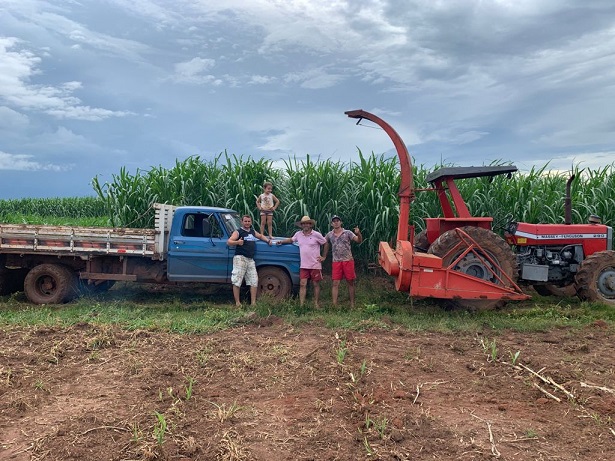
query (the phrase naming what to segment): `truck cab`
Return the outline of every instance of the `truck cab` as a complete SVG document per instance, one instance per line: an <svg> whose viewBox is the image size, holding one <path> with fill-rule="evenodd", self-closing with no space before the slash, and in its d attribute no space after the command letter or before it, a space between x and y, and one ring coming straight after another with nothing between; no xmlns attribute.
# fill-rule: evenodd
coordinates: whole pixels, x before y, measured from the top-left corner
<svg viewBox="0 0 615 461"><path fill-rule="evenodd" d="M191 282L230 283L234 247L227 246L227 241L231 234L241 226L241 216L235 211L226 208L189 206L175 208L167 245L167 279L173 282ZM270 245L261 241L256 241L257 250L254 258L259 276L259 293L266 293L276 297L287 296L299 283L299 248L295 245Z"/></svg>

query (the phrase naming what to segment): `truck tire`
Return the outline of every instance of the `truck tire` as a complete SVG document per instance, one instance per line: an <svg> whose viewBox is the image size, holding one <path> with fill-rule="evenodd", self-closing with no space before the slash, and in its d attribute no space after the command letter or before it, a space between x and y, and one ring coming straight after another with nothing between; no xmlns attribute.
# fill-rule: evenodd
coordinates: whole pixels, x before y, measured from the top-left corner
<svg viewBox="0 0 615 461"><path fill-rule="evenodd" d="M282 299L287 297L291 294L292 284L290 277L283 269L275 267L262 267L257 270L258 274L258 296L268 296L277 299Z"/></svg>
<svg viewBox="0 0 615 461"><path fill-rule="evenodd" d="M58 264L40 264L29 271L24 282L24 290L27 297L32 303L39 304L59 304L67 302L74 298L78 294L77 283L77 276L71 269L66 266Z"/></svg>
<svg viewBox="0 0 615 461"><path fill-rule="evenodd" d="M489 230L473 226L460 228L476 241L489 256L514 283L517 278L517 264L515 256L511 249L501 237ZM453 252L446 256L461 240L459 236L455 230L450 230L441 235L429 248L427 252L443 258L443 267L450 265L466 248L461 248L457 251ZM493 276L490 270L473 254L469 253L455 266L454 270L500 285L499 280ZM486 300L457 299L448 301L448 304L472 310L487 310L503 306L506 301L498 300ZM509 286L506 277L496 271L497 275Z"/></svg>
<svg viewBox="0 0 615 461"><path fill-rule="evenodd" d="M599 301L615 307L615 251L607 250L592 254L583 261L575 278L578 297L582 300L593 301Z"/></svg>

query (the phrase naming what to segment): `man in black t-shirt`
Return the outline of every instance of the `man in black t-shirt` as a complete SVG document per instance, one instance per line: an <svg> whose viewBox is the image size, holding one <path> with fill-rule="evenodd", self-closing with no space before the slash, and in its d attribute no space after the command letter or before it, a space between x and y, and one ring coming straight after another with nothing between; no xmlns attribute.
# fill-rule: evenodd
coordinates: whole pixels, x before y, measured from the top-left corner
<svg viewBox="0 0 615 461"><path fill-rule="evenodd" d="M235 246L235 255L233 259L233 268L231 276L231 280L233 287L233 293L236 306L241 306L240 299L240 287L245 278L246 285L250 286L251 305L255 305L258 283L258 277L255 265L254 258L256 250L256 241L257 239L267 242L271 245L271 239L255 231L252 227L252 218L245 214L242 218L242 227L233 232L227 242L228 246Z"/></svg>

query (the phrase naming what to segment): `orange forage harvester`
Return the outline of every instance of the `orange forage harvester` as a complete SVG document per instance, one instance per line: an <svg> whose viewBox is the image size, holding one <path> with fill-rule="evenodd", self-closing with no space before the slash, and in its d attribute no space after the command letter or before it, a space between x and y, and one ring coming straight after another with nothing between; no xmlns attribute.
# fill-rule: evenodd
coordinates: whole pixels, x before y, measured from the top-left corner
<svg viewBox="0 0 615 461"><path fill-rule="evenodd" d="M510 301L517 301L529 299L515 283L517 272L515 257L505 241L490 230L492 218L472 217L454 184L452 176L439 176L440 186L433 189L438 194L443 210L444 218L427 218L428 226L439 228L440 235L427 250L417 248L415 240L414 227L409 225L410 217L410 205L415 197L411 160L403 140L391 126L379 117L363 110L345 111L348 117L358 119L357 125L363 120L368 120L380 126L390 137L396 149L400 161L401 181L399 193L400 204L396 246L393 250L388 242L379 242L379 263L386 273L396 278L395 285L397 290L407 292L414 297L446 300L467 308L492 308ZM491 176L502 173L502 167L483 167L465 173L473 176ZM452 197L453 204L448 204L447 191Z"/></svg>

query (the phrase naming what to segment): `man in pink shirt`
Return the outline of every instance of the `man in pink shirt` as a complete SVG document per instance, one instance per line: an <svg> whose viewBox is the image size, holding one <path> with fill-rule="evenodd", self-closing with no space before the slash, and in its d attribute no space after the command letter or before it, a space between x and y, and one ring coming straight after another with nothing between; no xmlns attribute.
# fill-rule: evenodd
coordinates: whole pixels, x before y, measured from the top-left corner
<svg viewBox="0 0 615 461"><path fill-rule="evenodd" d="M306 297L308 280L312 280L314 291L314 304L317 309L319 306L319 300L320 288L319 283L322 278L322 264L321 247L326 241L323 235L312 229L315 225L315 221L308 216L304 216L299 223L302 230L297 232L290 238L283 239L276 242L278 244L297 242L300 250L300 305L303 305Z"/></svg>

